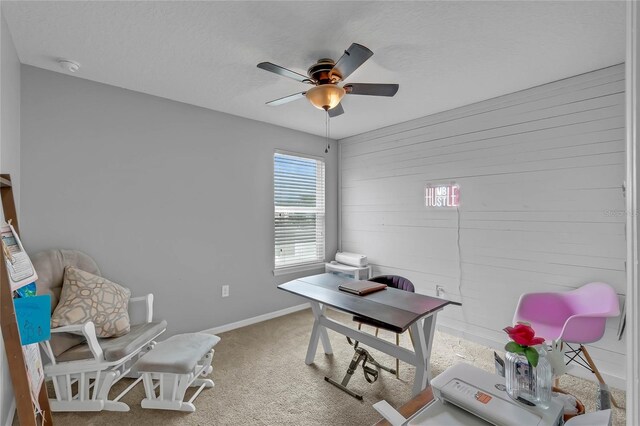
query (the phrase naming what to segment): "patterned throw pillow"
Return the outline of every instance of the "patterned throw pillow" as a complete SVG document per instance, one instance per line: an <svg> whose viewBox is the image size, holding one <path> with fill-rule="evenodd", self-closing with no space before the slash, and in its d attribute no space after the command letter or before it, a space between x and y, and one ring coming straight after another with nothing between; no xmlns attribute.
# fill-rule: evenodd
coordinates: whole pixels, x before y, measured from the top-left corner
<svg viewBox="0 0 640 426"><path fill-rule="evenodd" d="M99 276L69 266L65 268L63 285L59 302L52 314L51 321L52 328L69 325L82 324L90 321L94 323L97 336L102 338L122 336L130 331L130 324L128 312L128 304L130 296L130 290Z"/></svg>

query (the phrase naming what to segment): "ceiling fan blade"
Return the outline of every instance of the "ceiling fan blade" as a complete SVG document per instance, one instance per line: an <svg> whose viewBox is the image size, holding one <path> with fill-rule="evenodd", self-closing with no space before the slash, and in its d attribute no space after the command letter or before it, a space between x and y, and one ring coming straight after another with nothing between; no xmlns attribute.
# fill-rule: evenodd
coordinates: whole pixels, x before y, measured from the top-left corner
<svg viewBox="0 0 640 426"><path fill-rule="evenodd" d="M344 53L333 68L338 70L343 80L344 80L359 67L373 55L373 52L364 46L356 43L353 43Z"/></svg>
<svg viewBox="0 0 640 426"><path fill-rule="evenodd" d="M300 99L305 97L306 92L302 92L294 94L293 94L267 102L265 103L268 105L272 106L276 106Z"/></svg>
<svg viewBox="0 0 640 426"><path fill-rule="evenodd" d="M385 96L390 97L394 96L397 92L399 88L399 84L380 84L358 83L351 83L344 86L346 93L351 94L358 95L381 96Z"/></svg>
<svg viewBox="0 0 640 426"><path fill-rule="evenodd" d="M312 83L312 80L307 76L293 71L272 63L268 62L262 62L258 64L257 63L257 67L270 72L302 82L307 83Z"/></svg>
<svg viewBox="0 0 640 426"><path fill-rule="evenodd" d="M344 110L341 103L335 107L333 108L328 110L328 113L329 117L333 118L337 116L342 115L344 112Z"/></svg>

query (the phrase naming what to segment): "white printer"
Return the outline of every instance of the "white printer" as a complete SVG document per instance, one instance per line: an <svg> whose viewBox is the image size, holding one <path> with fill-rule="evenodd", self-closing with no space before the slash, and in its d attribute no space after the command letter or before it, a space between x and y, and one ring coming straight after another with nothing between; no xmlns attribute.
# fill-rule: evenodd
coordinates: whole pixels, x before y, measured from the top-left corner
<svg viewBox="0 0 640 426"><path fill-rule="evenodd" d="M344 252L336 252L335 260L329 263L325 263L325 272L346 276L358 280L367 280L370 276L370 266L368 266L368 260L366 255Z"/></svg>
<svg viewBox="0 0 640 426"><path fill-rule="evenodd" d="M460 363L447 369L431 381L434 399L407 420L384 400L372 406L394 426L486 426L490 425L503 426L557 426L562 424L563 406L557 401L552 399L547 408L531 407L513 400L506 393L503 378L465 363ZM609 424L611 409L573 417L564 426L604 426Z"/></svg>

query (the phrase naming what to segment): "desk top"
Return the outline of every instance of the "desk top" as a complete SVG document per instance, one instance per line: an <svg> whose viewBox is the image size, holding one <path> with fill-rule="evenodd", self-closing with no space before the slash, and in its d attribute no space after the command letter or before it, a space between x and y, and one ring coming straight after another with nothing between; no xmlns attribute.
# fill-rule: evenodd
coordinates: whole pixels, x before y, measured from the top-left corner
<svg viewBox="0 0 640 426"><path fill-rule="evenodd" d="M450 304L461 305L459 303L388 287L384 290L361 296L338 290L339 285L352 280L335 274L325 273L301 278L279 285L278 288L352 314L368 318L380 322L383 327L398 333L403 333L412 324L419 319L435 312Z"/></svg>

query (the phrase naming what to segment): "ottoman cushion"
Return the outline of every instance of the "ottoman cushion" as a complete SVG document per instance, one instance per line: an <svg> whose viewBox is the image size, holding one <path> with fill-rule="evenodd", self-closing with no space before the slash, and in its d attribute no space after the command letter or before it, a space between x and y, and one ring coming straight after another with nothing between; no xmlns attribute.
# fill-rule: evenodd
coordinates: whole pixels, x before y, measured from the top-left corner
<svg viewBox="0 0 640 426"><path fill-rule="evenodd" d="M186 374L193 371L198 361L216 345L221 340L218 336L202 333L187 333L173 336L159 343L149 352L140 358L135 365L135 369L140 372L154 372L163 373Z"/></svg>

